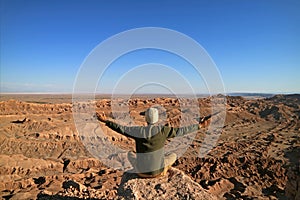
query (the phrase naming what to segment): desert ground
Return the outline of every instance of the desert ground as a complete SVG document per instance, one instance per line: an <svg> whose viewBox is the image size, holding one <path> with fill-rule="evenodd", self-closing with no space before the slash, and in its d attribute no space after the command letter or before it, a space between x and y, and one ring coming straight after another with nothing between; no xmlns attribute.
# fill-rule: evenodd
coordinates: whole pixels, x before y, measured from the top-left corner
<svg viewBox="0 0 300 200"><path fill-rule="evenodd" d="M103 162L92 155L83 144L73 120L73 110L85 110L89 103L77 104L72 103L72 95L19 95L1 94L0 103L0 193L2 199L296 199L300 199L300 95L276 95L268 98L256 97L251 98L227 96L225 121L216 144L212 148L205 157L200 157L198 150L205 144L204 139L207 134L215 134L209 132L210 120L196 134L194 139L185 152L175 163L166 176L152 179L142 179L127 171L106 166ZM197 122L180 118L182 112L190 113L191 118L197 116L206 116L211 114L211 97L202 97L197 99L199 111L191 109L182 110L179 101L175 97L153 96L140 96L132 97L127 103L131 120L127 120L128 116L120 114L117 120L111 113L111 100L108 95L96 96L95 103L95 113L105 113L108 118L129 126L133 124L145 125L144 112L149 106L160 105L164 110L165 122L170 126L179 126L178 122L182 120L184 125ZM98 121L97 127L100 127L109 142L127 151L134 150L134 141L110 129L102 122ZM122 165L127 158L123 152L106 158ZM96 115L92 115L93 120L97 120Z"/></svg>

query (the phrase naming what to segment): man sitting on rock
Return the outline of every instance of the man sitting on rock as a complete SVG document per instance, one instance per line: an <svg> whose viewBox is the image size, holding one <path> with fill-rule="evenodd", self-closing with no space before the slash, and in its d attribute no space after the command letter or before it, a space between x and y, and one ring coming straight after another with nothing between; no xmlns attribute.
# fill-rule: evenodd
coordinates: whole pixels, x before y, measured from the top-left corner
<svg viewBox="0 0 300 200"><path fill-rule="evenodd" d="M128 159L137 172L138 176L145 178L153 178L161 175L165 175L168 170L175 161L176 161L177 157L175 153L164 156L164 148L165 142L168 138L172 138L177 136L181 136L191 132L197 131L200 127L199 123L184 127L178 128L160 125L157 124L159 118L159 114L157 108L148 108L145 114L146 119L148 126L132 126L132 127L120 125L112 121L107 120L104 114L97 114L98 119L103 122L105 122L107 126L116 131L124 135L134 139L136 144L136 150L137 154L130 152L128 154Z"/></svg>

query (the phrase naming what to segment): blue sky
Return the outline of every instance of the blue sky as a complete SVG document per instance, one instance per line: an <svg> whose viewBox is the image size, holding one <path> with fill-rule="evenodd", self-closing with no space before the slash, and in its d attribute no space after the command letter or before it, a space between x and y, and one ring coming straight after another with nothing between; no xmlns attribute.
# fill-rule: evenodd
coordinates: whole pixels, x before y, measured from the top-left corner
<svg viewBox="0 0 300 200"><path fill-rule="evenodd" d="M255 0L181 1L172 0L164 1L155 0L151 1L102 1L86 1L70 0L61 1L1 0L1 92L67 92L72 92L73 85L81 65L90 52L100 43L113 35L130 29L144 27L161 27L176 30L192 38L204 47L215 63L223 80L226 92L300 93L300 1L283 0L279 1ZM138 65L155 62L170 66L188 80L197 93L208 93L203 78L194 73L192 66L177 56L165 52L154 50L142 50L123 56L114 62L101 78L98 92L105 93L110 93L124 74ZM118 92L125 93L133 86L129 81L124 83ZM180 90L180 84L166 73L164 77ZM165 92L160 88L152 88L157 92ZM151 92L151 88L146 89L138 92Z"/></svg>

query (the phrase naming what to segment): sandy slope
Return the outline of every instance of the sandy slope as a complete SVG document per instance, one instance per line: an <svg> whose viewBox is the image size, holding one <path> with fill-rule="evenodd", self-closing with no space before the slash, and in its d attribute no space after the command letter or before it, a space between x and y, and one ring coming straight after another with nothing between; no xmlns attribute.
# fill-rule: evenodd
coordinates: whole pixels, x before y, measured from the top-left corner
<svg viewBox="0 0 300 200"><path fill-rule="evenodd" d="M70 97L62 96L55 96L56 100L50 97L20 96L2 96L0 104L0 193L2 198L9 199L60 199L69 196L81 198L87 197L105 199L128 198L122 189L126 188L133 193L132 198L137 198L133 192L149 186L148 193L138 197L147 199L147 195L158 197L160 188L164 188L165 192L171 191L176 185L171 181L137 179L135 182L120 170L115 170L107 167L97 159L93 158L81 142L74 124L72 113L73 109L87 109L89 104L70 104ZM299 199L300 175L299 161L300 157L300 95L278 96L267 99L246 99L239 97L227 97L227 104L226 119L220 138L210 153L201 159L198 155L199 148L204 145L203 139L208 133L206 128L201 129L187 151L174 165L175 170L179 177L187 176L186 185L191 185L190 191L203 191L203 195L209 194L220 199ZM145 125L143 113L148 106L160 104L163 122L173 126L178 126L180 121L184 124L194 123L193 119L199 115L203 116L210 113L210 98L199 98L200 112L192 108L182 111L188 113L186 120L181 118L181 112L178 100L171 98L162 98L145 97L137 99L133 99L125 105L129 107L131 119L121 112L115 117L122 123L129 125L136 124ZM132 140L118 134L99 122L99 124L109 141L125 150L133 150L134 144ZM102 98L96 101L96 112L104 112L111 118L111 103L109 99ZM120 165L124 165L125 154L120 153L109 158ZM194 197L184 195L188 191L182 190L180 194L170 194L173 199L188 198ZM162 186L152 187L163 182ZM82 124L88 124L88 120ZM178 189L184 187L178 185Z"/></svg>

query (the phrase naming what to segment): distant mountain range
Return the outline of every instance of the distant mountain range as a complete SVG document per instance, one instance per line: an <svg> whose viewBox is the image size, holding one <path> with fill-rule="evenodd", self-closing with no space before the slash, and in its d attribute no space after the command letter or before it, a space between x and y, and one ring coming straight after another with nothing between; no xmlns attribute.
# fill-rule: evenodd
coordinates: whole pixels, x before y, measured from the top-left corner
<svg viewBox="0 0 300 200"><path fill-rule="evenodd" d="M227 93L228 96L235 96L250 97L260 97L269 98L274 96L275 95L277 94L267 93Z"/></svg>

